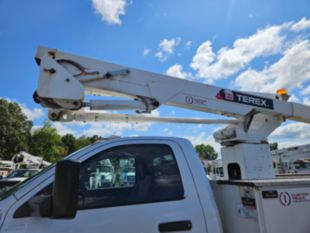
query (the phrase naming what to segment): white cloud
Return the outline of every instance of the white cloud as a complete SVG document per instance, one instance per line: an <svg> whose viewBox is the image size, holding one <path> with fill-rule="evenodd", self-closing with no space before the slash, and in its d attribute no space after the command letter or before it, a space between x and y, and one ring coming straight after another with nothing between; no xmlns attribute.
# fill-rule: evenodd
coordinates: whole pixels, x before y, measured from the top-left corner
<svg viewBox="0 0 310 233"><path fill-rule="evenodd" d="M212 146L219 155L220 153L220 144L216 142L215 141L212 135L206 135L206 133L205 132L201 132L197 135L193 136L184 136L184 138L188 139L195 147L195 145L204 144L208 144Z"/></svg>
<svg viewBox="0 0 310 233"><path fill-rule="evenodd" d="M308 28L310 28L310 20L309 20L304 17L300 20L300 21L296 23L291 26L291 30L295 31L299 31L304 30Z"/></svg>
<svg viewBox="0 0 310 233"><path fill-rule="evenodd" d="M173 132L168 128L164 128L163 131L164 136L173 136Z"/></svg>
<svg viewBox="0 0 310 233"><path fill-rule="evenodd" d="M163 132L167 133L165 132L169 132L169 129L168 128L164 128L163 131Z"/></svg>
<svg viewBox="0 0 310 233"><path fill-rule="evenodd" d="M310 84L309 86L302 90L301 93L303 95L310 95Z"/></svg>
<svg viewBox="0 0 310 233"><path fill-rule="evenodd" d="M22 111L27 117L29 120L33 121L42 117L43 115L44 117L44 113L42 108L37 108L31 109L26 106L27 105L21 104L19 103L20 108L21 106Z"/></svg>
<svg viewBox="0 0 310 233"><path fill-rule="evenodd" d="M214 61L215 57L215 55L212 50L212 45L211 41L206 41L200 45L197 50L192 60L192 62L190 66L195 70L197 70L199 74L199 76L203 76L204 71L205 73L204 67L208 67L210 63L211 63Z"/></svg>
<svg viewBox="0 0 310 233"><path fill-rule="evenodd" d="M285 51L283 57L278 61L261 71L258 71L250 69L242 73L236 78L235 82L236 86L240 87L245 90L258 90L262 92L269 92L274 93L277 89L284 88L291 91L297 88L302 88L304 83L310 79L310 44L308 40L304 40L293 45Z"/></svg>
<svg viewBox="0 0 310 233"><path fill-rule="evenodd" d="M61 136L63 136L67 134L71 134L75 135L77 134L74 130L70 128L68 123L57 122L53 122L52 124L52 128L53 126Z"/></svg>
<svg viewBox="0 0 310 233"><path fill-rule="evenodd" d="M310 106L310 98L306 97L303 99L303 104L308 105Z"/></svg>
<svg viewBox="0 0 310 233"><path fill-rule="evenodd" d="M165 39L161 41L159 47L163 52L168 52L166 53L172 54L174 52L174 48L178 45L179 45L179 44L181 40L180 38L175 38L168 40L169 39Z"/></svg>
<svg viewBox="0 0 310 233"><path fill-rule="evenodd" d="M201 144L205 144L206 142L207 137L205 132L201 132L197 135L193 136L183 136L186 138L190 141L191 141L191 142L194 146L197 145Z"/></svg>
<svg viewBox="0 0 310 233"><path fill-rule="evenodd" d="M278 26L272 26L259 30L254 34L245 38L240 38L236 40L231 48L225 47L220 49L216 54L213 51L211 42L207 41L201 44L197 50L191 64L192 68L197 71L197 76L207 79L210 84L216 80L225 78L230 75L235 74L247 65L254 59L258 57L273 55L282 51L284 39L280 32L288 27L290 25L286 23Z"/></svg>
<svg viewBox="0 0 310 233"><path fill-rule="evenodd" d="M42 126L34 125L33 125L30 131L31 135L32 134L38 130L42 128Z"/></svg>
<svg viewBox="0 0 310 233"><path fill-rule="evenodd" d="M112 135L116 135L120 136L127 130L141 131L145 131L150 127L151 123L128 123L122 122L118 123L114 123L108 122L110 123L95 122L91 122L93 123L87 123L88 129L84 130L82 134L86 136L89 136L98 135L106 137Z"/></svg>
<svg viewBox="0 0 310 233"><path fill-rule="evenodd" d="M122 22L120 18L120 16L125 14L126 0L92 0L92 4L94 8L101 16L103 21L105 21L110 24L121 24Z"/></svg>
<svg viewBox="0 0 310 233"><path fill-rule="evenodd" d="M290 102L294 102L299 103L300 101L300 100L296 95L292 94L289 99L288 101Z"/></svg>
<svg viewBox="0 0 310 233"><path fill-rule="evenodd" d="M172 66L167 69L166 74L170 76L175 77L182 79L185 79L192 76L190 75L192 74L184 72L183 69L182 65L178 64L176 64Z"/></svg>
<svg viewBox="0 0 310 233"><path fill-rule="evenodd" d="M191 40L185 42L185 47L186 49L190 49L192 47L193 43L193 41L189 41Z"/></svg>
<svg viewBox="0 0 310 233"><path fill-rule="evenodd" d="M143 52L143 56L145 56L149 55L150 51L150 49L144 49Z"/></svg>
<svg viewBox="0 0 310 233"><path fill-rule="evenodd" d="M95 135L104 136L102 137L113 135L118 135L118 136L122 135L123 131L131 129L131 125L127 123L104 123L104 124L101 122L93 122L91 123L86 123L88 124L86 125L90 127L86 130L84 130L82 134L89 137Z"/></svg>
<svg viewBox="0 0 310 233"><path fill-rule="evenodd" d="M166 59L167 61L168 56L174 53L175 48L180 44L181 40L181 38L177 37L179 38L165 39L164 39L160 42L158 50L155 55L161 62L164 62Z"/></svg>
<svg viewBox="0 0 310 233"><path fill-rule="evenodd" d="M310 124L303 123L299 122L293 122L295 123L290 123L279 127L273 132L271 136L273 137L282 138L293 138L293 137L297 139L305 139L310 138Z"/></svg>
<svg viewBox="0 0 310 233"><path fill-rule="evenodd" d="M267 76L262 72L257 71L252 69L248 69L239 75L235 80L235 84L243 90L252 90L250 91L257 90L261 90L261 88L263 88L269 80L268 76Z"/></svg>
<svg viewBox="0 0 310 233"><path fill-rule="evenodd" d="M279 127L271 134L270 138L274 141L278 142L281 148L295 145L299 145L309 143L310 133L310 124L303 123L299 122L293 122L295 123L290 123Z"/></svg>
<svg viewBox="0 0 310 233"><path fill-rule="evenodd" d="M165 54L161 51L159 51L155 53L155 56L162 62L164 62L167 58L167 57L163 55Z"/></svg>
<svg viewBox="0 0 310 233"><path fill-rule="evenodd" d="M267 91L271 89L272 90L279 88L286 88L292 90L296 87L301 87L304 82L310 79L310 44L308 40L306 40L296 44L290 48L285 52L283 57L277 62L271 66L267 71L267 75L273 78L273 82L272 82L270 87L263 88Z"/></svg>

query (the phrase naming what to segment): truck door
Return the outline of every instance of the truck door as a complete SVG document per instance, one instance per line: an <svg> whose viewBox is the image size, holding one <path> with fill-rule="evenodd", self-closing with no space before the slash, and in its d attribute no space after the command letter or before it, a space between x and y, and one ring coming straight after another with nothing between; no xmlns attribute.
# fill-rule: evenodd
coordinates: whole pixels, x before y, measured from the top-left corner
<svg viewBox="0 0 310 233"><path fill-rule="evenodd" d="M201 206L187 165L182 151L177 143L164 140L137 140L121 144L111 146L84 160L81 165L79 200L79 209L77 215L74 219L53 219L40 217L32 212L31 216L23 215L21 210L26 203L31 203L32 199L37 199L38 193L22 204L20 200L17 207L12 208L6 219L3 229L7 232L37 233L48 232L54 233L63 232L74 233L85 232L100 233L104 232L111 233L137 232L141 233L170 232L207 232Z"/></svg>

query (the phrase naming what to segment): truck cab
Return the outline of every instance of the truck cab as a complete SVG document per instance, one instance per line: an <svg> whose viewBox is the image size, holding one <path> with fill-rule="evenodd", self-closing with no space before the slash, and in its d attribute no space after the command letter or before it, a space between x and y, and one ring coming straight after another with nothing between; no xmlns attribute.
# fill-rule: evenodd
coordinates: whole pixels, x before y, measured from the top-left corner
<svg viewBox="0 0 310 233"><path fill-rule="evenodd" d="M69 232L104 232L133 232L177 232L181 231L194 232L221 232L221 225L211 188L202 166L192 145L186 139L155 137L147 137L143 138L125 138L111 140L94 144L70 155L66 159L80 162L80 174L78 180L77 205L76 215L71 218L67 216L62 217L42 214L46 200L54 196L53 187L54 183L55 167L50 167L5 193L0 196L1 222L0 232L20 232L31 233L64 231ZM99 185L90 187L90 181L94 168L101 164L103 160L108 160L112 163L115 180L110 186ZM121 164L131 163L135 179L125 185L121 183ZM65 194L67 190L59 190ZM57 202L57 198L52 201Z"/></svg>

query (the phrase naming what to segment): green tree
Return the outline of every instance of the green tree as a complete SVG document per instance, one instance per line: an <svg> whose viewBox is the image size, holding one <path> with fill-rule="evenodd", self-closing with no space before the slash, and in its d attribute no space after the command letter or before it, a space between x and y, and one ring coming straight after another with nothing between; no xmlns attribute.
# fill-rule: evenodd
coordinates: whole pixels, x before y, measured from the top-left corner
<svg viewBox="0 0 310 233"><path fill-rule="evenodd" d="M94 143L100 140L104 140L104 138L100 136L96 135L93 135L93 136L89 138L92 144L93 143Z"/></svg>
<svg viewBox="0 0 310 233"><path fill-rule="evenodd" d="M28 120L26 116L22 112L21 108L17 103L13 103L8 101L4 99L0 99L0 154L2 159L9 160L13 157L12 156L22 150L28 151L28 142L30 135L30 131L32 126L32 122Z"/></svg>
<svg viewBox="0 0 310 233"><path fill-rule="evenodd" d="M77 149L80 149L88 145L92 144L91 139L88 137L83 136L79 138L76 140L76 145Z"/></svg>
<svg viewBox="0 0 310 233"><path fill-rule="evenodd" d="M35 155L43 157L44 160L52 162L55 162L62 158L62 157L66 155L66 151L63 145L62 146L61 136L58 134L56 129L51 127L51 126L50 122L46 121L44 124L43 128L36 130L31 137L30 143L29 152Z"/></svg>
<svg viewBox="0 0 310 233"><path fill-rule="evenodd" d="M269 143L270 149L271 151L279 149L278 148L278 143L276 142L272 143Z"/></svg>
<svg viewBox="0 0 310 233"><path fill-rule="evenodd" d="M199 144L201 145L196 145L195 148L200 158L200 159L205 160L215 160L217 157L218 156L215 150L211 145L205 144Z"/></svg>
<svg viewBox="0 0 310 233"><path fill-rule="evenodd" d="M66 154L70 154L75 151L77 150L76 139L72 134L68 134L64 135L61 139L63 145L65 150L66 150Z"/></svg>

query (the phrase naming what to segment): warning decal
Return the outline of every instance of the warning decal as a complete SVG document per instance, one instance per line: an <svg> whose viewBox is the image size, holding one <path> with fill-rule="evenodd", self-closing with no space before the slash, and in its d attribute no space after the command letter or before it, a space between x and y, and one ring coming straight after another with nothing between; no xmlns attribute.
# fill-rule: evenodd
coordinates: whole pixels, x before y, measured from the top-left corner
<svg viewBox="0 0 310 233"><path fill-rule="evenodd" d="M310 202L310 194L306 192L297 192L295 193L281 192L279 196L279 200L282 205L284 206L288 206L292 203L309 202Z"/></svg>
<svg viewBox="0 0 310 233"><path fill-rule="evenodd" d="M281 192L279 196L280 203L284 206L289 206L291 203L291 197L288 192Z"/></svg>

